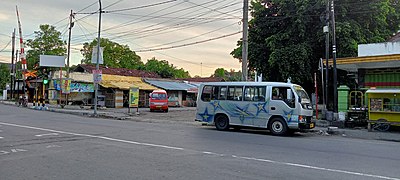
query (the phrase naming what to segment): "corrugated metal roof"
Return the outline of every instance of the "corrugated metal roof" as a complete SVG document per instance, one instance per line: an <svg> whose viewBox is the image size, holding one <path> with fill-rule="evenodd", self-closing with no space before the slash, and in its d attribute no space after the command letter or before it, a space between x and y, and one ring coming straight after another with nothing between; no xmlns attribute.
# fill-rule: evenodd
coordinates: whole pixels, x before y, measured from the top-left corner
<svg viewBox="0 0 400 180"><path fill-rule="evenodd" d="M150 90L159 89L142 81L141 78L137 77L121 76L115 75L103 74L102 77L102 83L101 81L100 85L107 88L115 88L124 90L128 90L129 88L134 86L139 87L140 90Z"/></svg>
<svg viewBox="0 0 400 180"><path fill-rule="evenodd" d="M197 87L194 85L182 82L171 81L165 80L166 81L159 80L155 80L145 79L146 82L151 84L152 85L166 90L170 90L185 91L193 92L197 91Z"/></svg>

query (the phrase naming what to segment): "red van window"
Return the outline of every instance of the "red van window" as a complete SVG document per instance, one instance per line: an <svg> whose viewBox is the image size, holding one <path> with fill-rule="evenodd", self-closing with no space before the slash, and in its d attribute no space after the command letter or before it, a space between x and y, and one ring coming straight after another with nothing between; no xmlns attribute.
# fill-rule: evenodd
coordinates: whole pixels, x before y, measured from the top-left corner
<svg viewBox="0 0 400 180"><path fill-rule="evenodd" d="M167 95L165 94L152 93L151 98L157 100L166 100L167 99Z"/></svg>

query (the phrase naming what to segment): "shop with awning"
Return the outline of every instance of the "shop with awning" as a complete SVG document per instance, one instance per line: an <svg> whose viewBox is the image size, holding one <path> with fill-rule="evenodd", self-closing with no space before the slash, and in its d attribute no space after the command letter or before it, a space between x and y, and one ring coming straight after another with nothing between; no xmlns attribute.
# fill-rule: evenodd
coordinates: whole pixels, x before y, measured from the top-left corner
<svg viewBox="0 0 400 180"><path fill-rule="evenodd" d="M105 96L105 102L107 107L113 107L118 108L127 107L128 97L130 87L139 87L139 107L148 107L148 98L150 93L157 88L142 81L141 77L121 76L117 75L103 74L101 83L99 84L103 89L103 93Z"/></svg>
<svg viewBox="0 0 400 180"><path fill-rule="evenodd" d="M174 106L178 107L183 106L187 106L191 107L196 105L196 99L198 90L198 86L182 81L178 81L163 79L144 79L144 81L152 85L153 86L166 90L168 94L169 106Z"/></svg>

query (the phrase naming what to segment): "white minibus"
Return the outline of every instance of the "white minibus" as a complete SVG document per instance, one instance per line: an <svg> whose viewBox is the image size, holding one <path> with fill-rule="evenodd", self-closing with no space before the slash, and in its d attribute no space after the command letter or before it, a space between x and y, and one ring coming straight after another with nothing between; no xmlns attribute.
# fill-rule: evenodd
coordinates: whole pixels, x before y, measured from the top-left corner
<svg viewBox="0 0 400 180"><path fill-rule="evenodd" d="M314 128L315 124L312 121L313 112L309 97L305 91L301 86L291 83L269 82L211 82L209 83L202 83L199 88L197 102L196 121L206 122L211 125L215 125L218 130L226 130L233 126L235 128L246 127L268 128L273 135L283 135L287 133L301 130Z"/></svg>

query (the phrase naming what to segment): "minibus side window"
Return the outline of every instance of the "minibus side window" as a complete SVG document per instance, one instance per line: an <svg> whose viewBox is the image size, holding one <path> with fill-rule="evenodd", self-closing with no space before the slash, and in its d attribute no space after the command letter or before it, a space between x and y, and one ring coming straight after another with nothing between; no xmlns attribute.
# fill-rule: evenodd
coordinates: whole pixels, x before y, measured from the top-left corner
<svg viewBox="0 0 400 180"><path fill-rule="evenodd" d="M290 87L273 87L272 90L272 95L271 99L274 100L279 100L285 102L289 107L294 108L295 108L295 97L293 92Z"/></svg>
<svg viewBox="0 0 400 180"><path fill-rule="evenodd" d="M209 102L211 99L211 95L213 87L211 86L204 86L202 92L201 96L201 100L206 101L204 102Z"/></svg>

